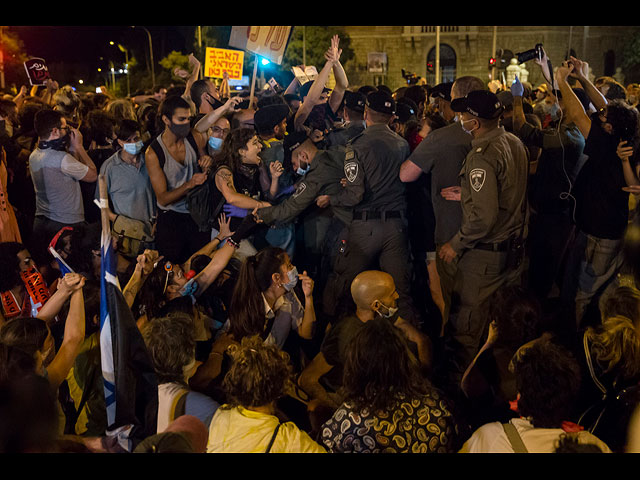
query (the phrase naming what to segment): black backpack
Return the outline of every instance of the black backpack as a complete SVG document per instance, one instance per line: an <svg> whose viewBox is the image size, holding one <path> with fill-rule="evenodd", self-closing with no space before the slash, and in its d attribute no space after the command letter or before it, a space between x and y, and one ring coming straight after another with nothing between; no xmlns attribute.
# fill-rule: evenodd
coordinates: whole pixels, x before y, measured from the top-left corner
<svg viewBox="0 0 640 480"><path fill-rule="evenodd" d="M187 207L192 218L198 227L199 231L203 232L210 231L215 225L216 219L226 201L223 196L218 203L214 206L214 196L217 189L215 185L214 176L209 175L204 183L193 188L187 193L186 198ZM166 160L164 152L158 141L158 136L149 145L157 155L161 169L163 168ZM186 139L195 151L197 156L199 156L199 148L191 131L187 136ZM198 172L200 170L198 165Z"/></svg>

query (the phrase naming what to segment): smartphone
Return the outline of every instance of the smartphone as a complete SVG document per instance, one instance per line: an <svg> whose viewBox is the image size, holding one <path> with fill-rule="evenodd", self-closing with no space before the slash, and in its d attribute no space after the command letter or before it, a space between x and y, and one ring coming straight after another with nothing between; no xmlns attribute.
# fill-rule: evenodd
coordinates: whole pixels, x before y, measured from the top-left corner
<svg viewBox="0 0 640 480"><path fill-rule="evenodd" d="M238 104L236 108L239 109L245 109L249 108L250 101L251 100L247 99Z"/></svg>

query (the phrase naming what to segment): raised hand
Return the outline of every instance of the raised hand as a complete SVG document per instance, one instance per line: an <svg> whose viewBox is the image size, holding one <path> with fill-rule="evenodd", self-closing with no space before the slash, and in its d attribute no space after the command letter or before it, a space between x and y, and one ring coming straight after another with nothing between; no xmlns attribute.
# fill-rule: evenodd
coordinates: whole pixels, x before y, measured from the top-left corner
<svg viewBox="0 0 640 480"><path fill-rule="evenodd" d="M282 165L279 161L275 161L271 163L270 163L269 167L272 178L278 178L283 174L284 170L283 166Z"/></svg>

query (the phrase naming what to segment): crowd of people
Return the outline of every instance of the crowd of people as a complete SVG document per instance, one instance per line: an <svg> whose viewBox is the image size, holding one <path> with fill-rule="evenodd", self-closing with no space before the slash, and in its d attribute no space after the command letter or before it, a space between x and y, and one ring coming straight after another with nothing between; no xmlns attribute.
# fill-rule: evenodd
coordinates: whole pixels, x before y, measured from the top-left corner
<svg viewBox="0 0 640 480"><path fill-rule="evenodd" d="M517 78L511 85L496 85L470 75L436 85L409 85L393 90L384 85L351 86L342 64L339 37L334 36L316 78L301 85L295 78L286 89L269 86L253 95L231 94L226 77L221 83L200 76L200 63L190 55L190 76L178 83L118 99L106 93L79 93L54 81L0 99L0 452L272 452L276 453L373 452L458 453L561 452L601 453L638 451L640 387L640 188L638 88L607 77L592 78L588 63L572 56L551 71L546 56L536 61L546 81L536 87ZM135 406L139 421L152 422L151 435L136 439L129 451L110 434L101 364L101 233L106 217L117 254L117 277L154 371L158 402Z"/></svg>

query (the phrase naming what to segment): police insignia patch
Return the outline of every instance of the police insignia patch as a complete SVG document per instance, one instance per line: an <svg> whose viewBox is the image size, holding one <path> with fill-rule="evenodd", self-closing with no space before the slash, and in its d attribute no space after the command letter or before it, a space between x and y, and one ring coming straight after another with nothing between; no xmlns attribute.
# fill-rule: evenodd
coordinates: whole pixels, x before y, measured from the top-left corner
<svg viewBox="0 0 640 480"><path fill-rule="evenodd" d="M483 186L485 181L486 175L486 170L477 168L472 170L469 175L471 187L477 192L479 192Z"/></svg>
<svg viewBox="0 0 640 480"><path fill-rule="evenodd" d="M358 164L355 162L349 162L344 165L344 170L347 180L351 183L355 180L358 174Z"/></svg>
<svg viewBox="0 0 640 480"><path fill-rule="evenodd" d="M306 183L302 182L301 182L296 189L292 197L295 198L301 194L302 193L303 193L306 188Z"/></svg>

